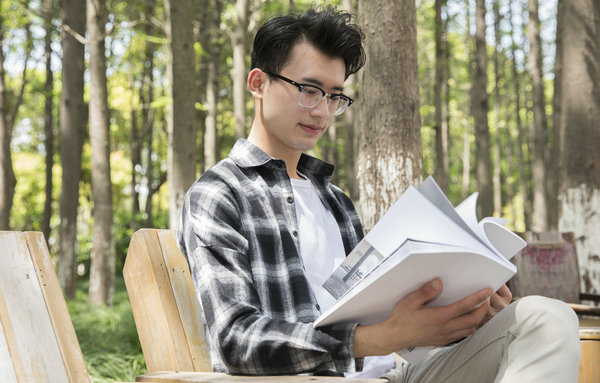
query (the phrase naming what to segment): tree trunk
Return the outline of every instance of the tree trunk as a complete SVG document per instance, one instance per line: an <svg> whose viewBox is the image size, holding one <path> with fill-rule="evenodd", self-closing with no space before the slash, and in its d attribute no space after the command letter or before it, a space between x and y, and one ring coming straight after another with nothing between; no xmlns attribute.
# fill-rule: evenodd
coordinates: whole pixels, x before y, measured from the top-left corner
<svg viewBox="0 0 600 383"><path fill-rule="evenodd" d="M486 30L485 17L486 13L485 0L476 0L476 22L475 43L476 47L475 56L475 74L472 99L473 105L472 109L474 114L475 128L476 158L476 170L479 193L478 213L480 217L491 216L493 213L493 196L491 166L490 151L490 136L488 122L488 105L487 82L487 63L485 31Z"/></svg>
<svg viewBox="0 0 600 383"><path fill-rule="evenodd" d="M206 88L207 112L205 125L204 146L204 169L208 169L217 163L219 158L218 147L217 121L219 68L221 48L219 41L221 12L223 5L222 0L213 0L211 3L211 16L209 19L209 32L207 44L209 53Z"/></svg>
<svg viewBox="0 0 600 383"><path fill-rule="evenodd" d="M534 122L534 148L533 173L533 222L535 231L547 231L547 220L546 191L547 136L548 132L547 121L545 110L545 103L543 79L542 59L542 55L538 9L538 0L528 0L528 12L529 16L528 29L528 37L530 46L529 59L529 69L532 85L532 91Z"/></svg>
<svg viewBox="0 0 600 383"><path fill-rule="evenodd" d="M414 1L406 0L372 0L359 3L358 14L368 40L366 44L367 63L360 76L361 98L359 102L357 123L360 128L360 144L358 160L359 166L358 173L360 193L360 206L364 228L369 231L409 185L419 183L422 177L422 154L421 149L416 34L416 14Z"/></svg>
<svg viewBox="0 0 600 383"><path fill-rule="evenodd" d="M343 115L345 136L345 154L346 184L347 186L346 191L354 201L359 201L359 191L356 172L356 153L358 152L356 134L356 127L354 123L356 107L351 107L346 109ZM347 80L344 87L344 93L355 100L356 97L355 91L356 85L356 75L351 75ZM342 5L343 9L352 14L356 14L356 4L354 7L351 0L343 0Z"/></svg>
<svg viewBox="0 0 600 383"><path fill-rule="evenodd" d="M470 178L471 166L470 162L471 158L471 132L470 119L468 119L465 126L465 132L463 138L462 165L463 166L462 173L462 199L466 198L469 192ZM471 17L470 8L471 10L470 0L466 0L466 19L465 44L467 51L466 55L467 59L468 73L473 73L474 67L471 27ZM472 110L473 105L472 94L469 94L469 106Z"/></svg>
<svg viewBox="0 0 600 383"><path fill-rule="evenodd" d="M50 222L52 214L52 207L53 175L52 171L54 164L54 134L53 101L54 97L53 92L54 78L51 66L52 46L52 35L54 28L52 24L53 13L52 0L43 0L44 27L45 31L44 45L45 53L45 75L46 73L44 92L45 103L44 116L44 125L45 135L44 139L45 155L45 197L43 218L42 225L42 231L47 242L49 241L51 232Z"/></svg>
<svg viewBox="0 0 600 383"><path fill-rule="evenodd" d="M247 73L246 66L246 46L248 22L248 0L237 0L237 21L234 38L233 47L233 64L234 68L233 79L233 95L235 126L236 138L241 138L246 136L247 127L246 126L246 97L245 97Z"/></svg>
<svg viewBox="0 0 600 383"><path fill-rule="evenodd" d="M319 145L321 149L321 155L323 160L329 163L334 164L339 164L338 156L337 143L337 126L336 122L331 124L326 132L319 141Z"/></svg>
<svg viewBox="0 0 600 383"><path fill-rule="evenodd" d="M549 170L547 175L548 183L547 197L548 201L548 230L558 230L558 222L560 214L560 205L559 200L562 170L564 167L564 149L562 143L564 139L561 135L562 130L561 127L561 84L562 70L563 32L564 12L562 3L559 0L557 14L554 71L554 90L553 99L552 132L552 143L550 151L549 166ZM554 207L549 205L554 204Z"/></svg>
<svg viewBox="0 0 600 383"><path fill-rule="evenodd" d="M192 23L193 9L192 0L167 0L165 4L167 20L167 37L169 41L168 86L169 97L172 101L169 105L168 130L169 139L168 154L169 216L169 225L171 229L176 229L179 225L181 208L185 194L196 178L196 139L195 116L195 91L194 87L195 69L193 42L193 27Z"/></svg>
<svg viewBox="0 0 600 383"><path fill-rule="evenodd" d="M140 90L142 103L142 133L146 140L146 171L147 193L144 209L146 217L146 227L153 227L153 207L152 202L154 191L153 141L154 129L154 109L152 106L154 99L153 73L154 67L154 59L155 43L146 40L145 53L145 63L143 73L143 84ZM150 35L153 31L151 25L146 25L146 33ZM151 17L153 10L153 6L149 5L147 11Z"/></svg>
<svg viewBox="0 0 600 383"><path fill-rule="evenodd" d="M0 14L0 230L10 230L10 213L16 182L12 164L10 144L12 134L8 114L8 107L7 92L5 80L4 59L3 51L4 29L3 16Z"/></svg>
<svg viewBox="0 0 600 383"><path fill-rule="evenodd" d="M495 42L493 58L494 66L494 106L495 126L494 143L492 147L493 165L493 199L494 213L497 217L502 215L502 191L501 168L501 162L500 151L501 141L500 137L502 132L501 125L503 125L503 121L500 115L500 96L501 92L500 85L500 67L498 50L500 50L500 33L499 24L500 26L499 0L494 0L493 6L494 12L494 28Z"/></svg>
<svg viewBox="0 0 600 383"><path fill-rule="evenodd" d="M105 0L87 0L87 22L89 41L89 60L90 88L89 117L91 152L91 183L94 206L93 211L93 246L91 259L89 296L91 303L112 305L113 283L115 268L115 254L113 228L113 214L112 187L110 171L110 159L109 112L107 94L106 60L104 36L105 32L105 25L108 20Z"/></svg>
<svg viewBox="0 0 600 383"><path fill-rule="evenodd" d="M9 110L8 92L5 80L4 59L3 52L0 52L0 150L0 230L10 230L10 212L12 207L16 184L17 181L14 172L10 147L13 128L15 124L18 111L22 103L25 87L27 83L28 62L32 49L31 26L28 22L25 27L25 57L23 61L23 68L21 76L21 85L14 100L12 102L12 108ZM0 51L3 49L4 31L4 27L1 15L0 17Z"/></svg>
<svg viewBox="0 0 600 383"><path fill-rule="evenodd" d="M130 139L131 161L131 187L132 205L130 225L131 231L134 232L138 229L138 219L140 212L140 196L139 189L141 182L141 176L140 171L142 164L142 137L140 137L137 114L134 101L134 94L135 85L134 74L130 71L129 78L129 86L132 91L131 94L130 105L131 109L130 114Z"/></svg>
<svg viewBox="0 0 600 383"><path fill-rule="evenodd" d="M512 7L509 7L509 16L511 41L512 67L515 103L515 116L517 128L517 153L519 166L518 187L521 203L521 207L524 217L525 230L528 230L531 226L530 204L525 203L528 195L525 178L525 169L529 167L529 161L527 160L523 150L523 143L527 141L521 119L521 103L520 76L517 65L516 54L516 43L514 37L514 30L512 16Z"/></svg>
<svg viewBox="0 0 600 383"><path fill-rule="evenodd" d="M436 157L435 178L440 187L447 193L448 189L449 166L448 151L449 144L448 139L449 134L447 120L448 111L446 108L447 104L447 100L442 100L447 96L448 82L446 75L446 61L447 57L446 52L448 48L446 37L446 23L442 17L442 13L446 6L446 0L435 0L435 78L434 95L435 117L436 147Z"/></svg>
<svg viewBox="0 0 600 383"><path fill-rule="evenodd" d="M597 125L600 120L600 67L597 59L600 55L600 2L593 0L572 0L559 2L559 12L563 12L562 39L561 55L559 61L562 68L560 79L560 127L564 145L564 168L562 174L563 185L561 191L561 214L559 225L560 231L574 231L575 235L582 280L582 291L600 294L600 260L597 253L600 248L600 213L600 150L600 130Z"/></svg>
<svg viewBox="0 0 600 383"><path fill-rule="evenodd" d="M62 23L69 28L63 28L61 33L62 45L62 85L60 115L60 146L62 169L62 174L60 204L60 212L58 277L66 297L70 299L75 298L76 287L77 247L77 214L79 203L79 184L81 177L81 165L82 149L86 112L83 98L84 88L84 47L73 34L85 35L86 12L86 0L63 0L61 10Z"/></svg>

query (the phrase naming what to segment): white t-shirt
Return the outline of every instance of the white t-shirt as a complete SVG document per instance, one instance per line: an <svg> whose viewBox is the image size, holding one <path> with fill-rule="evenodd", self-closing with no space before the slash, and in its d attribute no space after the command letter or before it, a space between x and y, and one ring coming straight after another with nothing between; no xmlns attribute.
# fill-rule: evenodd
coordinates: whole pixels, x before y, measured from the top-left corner
<svg viewBox="0 0 600 383"><path fill-rule="evenodd" d="M295 202L295 206L298 223L298 229L300 252L304 265L307 278L319 305L322 313L335 303L336 299L328 293L326 289L322 287L323 283L344 260L346 256L344 247L339 228L334 216L323 204L310 180L291 179ZM367 357L363 367L363 371L353 374L344 374L348 377L377 378L389 371L394 366L395 360L392 354L387 356Z"/></svg>

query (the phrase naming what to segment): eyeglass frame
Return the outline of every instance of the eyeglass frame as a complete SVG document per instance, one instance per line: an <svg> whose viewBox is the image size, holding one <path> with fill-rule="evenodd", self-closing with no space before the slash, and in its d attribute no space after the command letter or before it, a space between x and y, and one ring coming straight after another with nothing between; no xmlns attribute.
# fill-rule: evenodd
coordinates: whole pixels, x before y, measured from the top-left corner
<svg viewBox="0 0 600 383"><path fill-rule="evenodd" d="M304 108L309 109L313 109L320 103L323 98L327 98L328 114L336 116L341 115L349 106L353 104L354 100L348 96L341 93L329 93L317 86L312 84L299 83L286 77L276 73L269 71L262 71L270 76L278 78L298 88L299 93L298 100L298 105ZM318 89L322 94L321 98L311 107L303 106L305 105L300 104L300 98L302 93L302 89L307 86L313 88ZM348 103L345 107L339 114L329 112L329 106L333 96L342 97L348 100Z"/></svg>

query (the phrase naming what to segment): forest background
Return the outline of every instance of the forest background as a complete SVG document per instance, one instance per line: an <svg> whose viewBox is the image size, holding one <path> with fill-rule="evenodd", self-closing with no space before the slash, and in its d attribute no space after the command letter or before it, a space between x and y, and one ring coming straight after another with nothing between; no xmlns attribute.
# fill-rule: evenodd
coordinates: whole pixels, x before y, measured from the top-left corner
<svg viewBox="0 0 600 383"><path fill-rule="evenodd" d="M203 171L226 155L237 138L245 136L252 119L253 101L245 89L252 37L260 24L274 15L301 10L313 4L332 4L356 14L367 35L367 66L347 81L346 88L356 102L328 131L311 154L337 165L334 179L356 203L368 230L407 186L433 175L455 204L474 191L480 191L479 216L494 215L508 218L510 228L518 232L556 230L576 232L582 290L600 293L600 126L600 3L593 0L422 0L295 1L291 0L163 0L141 1L103 0L0 0L0 230L41 230L47 239L93 381L131 380L145 369L121 274L131 234L141 227L177 228L182 195Z"/></svg>

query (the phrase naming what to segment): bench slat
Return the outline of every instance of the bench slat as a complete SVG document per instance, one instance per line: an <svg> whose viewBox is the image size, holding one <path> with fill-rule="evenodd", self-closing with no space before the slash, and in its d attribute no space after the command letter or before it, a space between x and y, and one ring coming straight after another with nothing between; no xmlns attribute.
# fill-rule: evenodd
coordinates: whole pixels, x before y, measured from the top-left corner
<svg viewBox="0 0 600 383"><path fill-rule="evenodd" d="M161 247L155 230L138 230L132 237L129 247L123 273L147 368L149 372L164 370L194 371L194 365L187 343L184 330L181 324L166 265L162 255Z"/></svg>
<svg viewBox="0 0 600 383"><path fill-rule="evenodd" d="M369 379L319 376L238 376L221 373L199 372L183 372L160 371L138 376L135 381L140 382L173 383L222 383L226 382L231 383L260 383L264 382L291 383L382 383L388 381L383 379Z"/></svg>
<svg viewBox="0 0 600 383"><path fill-rule="evenodd" d="M0 259L0 315L7 344L15 372L19 382L47 382L60 383L69 381L67 373L61 357L60 350L35 270L25 241L22 233L14 232L0 232L0 247L3 253Z"/></svg>
<svg viewBox="0 0 600 383"><path fill-rule="evenodd" d="M67 373L70 382L91 382L86 369L82 353L70 315L56 274L51 259L43 234L40 232L25 232L23 235L27 244L38 279L42 287L42 291L58 343Z"/></svg>
<svg viewBox="0 0 600 383"><path fill-rule="evenodd" d="M184 256L180 251L173 231L167 230L160 230L157 232L160 242L163 255L169 276L175 299L184 331L190 351L190 355L193 361L194 367L194 371L205 372L212 372L212 368L204 331L204 319L202 309L196 294L189 268L188 263Z"/></svg>
<svg viewBox="0 0 600 383"><path fill-rule="evenodd" d="M0 376L3 378L5 383L17 383L14 366L12 362L4 330L2 326L2 322L0 319ZM1 296L2 292L0 290L0 301L5 301Z"/></svg>

